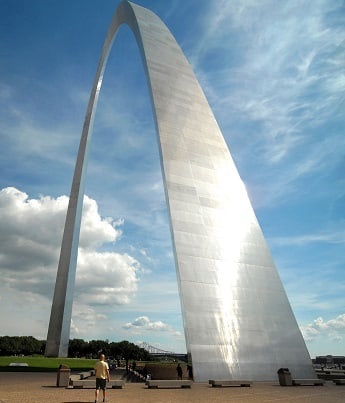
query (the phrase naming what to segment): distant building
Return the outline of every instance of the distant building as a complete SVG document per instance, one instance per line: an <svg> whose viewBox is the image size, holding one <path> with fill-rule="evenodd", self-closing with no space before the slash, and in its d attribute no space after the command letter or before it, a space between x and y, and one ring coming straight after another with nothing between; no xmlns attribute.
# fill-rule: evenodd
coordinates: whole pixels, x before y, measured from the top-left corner
<svg viewBox="0 0 345 403"><path fill-rule="evenodd" d="M345 369L345 356L340 356L327 355L323 356L316 356L312 361L314 365L319 365L323 367L340 367L338 368L344 367Z"/></svg>

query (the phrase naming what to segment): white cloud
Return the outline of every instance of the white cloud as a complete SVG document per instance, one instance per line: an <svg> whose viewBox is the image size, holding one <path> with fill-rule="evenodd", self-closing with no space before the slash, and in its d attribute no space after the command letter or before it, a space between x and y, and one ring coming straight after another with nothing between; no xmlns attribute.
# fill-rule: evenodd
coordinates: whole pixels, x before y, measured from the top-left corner
<svg viewBox="0 0 345 403"><path fill-rule="evenodd" d="M161 321L157 321L153 322L146 316L140 316L142 317L137 317L133 322L129 323L127 323L123 326L125 329L134 331L136 333L144 331L153 331L155 332L159 331L164 331L172 332L173 330L170 325L166 324Z"/></svg>
<svg viewBox="0 0 345 403"><path fill-rule="evenodd" d="M114 242L122 235L122 231L116 228L124 224L124 220L120 219L115 222L111 217L101 218L98 211L97 201L91 199L85 195L84 200L82 222L79 246L80 248L95 249L105 243Z"/></svg>
<svg viewBox="0 0 345 403"><path fill-rule="evenodd" d="M99 327L99 323L107 323L108 319L107 315L96 311L94 308L86 305L79 304L73 308L73 317L71 321L71 338L84 338L89 339L91 335L95 335L96 330L96 335ZM104 325L103 331L105 327Z"/></svg>
<svg viewBox="0 0 345 403"><path fill-rule="evenodd" d="M1 121L0 126L0 132L2 137L2 141L6 146L8 152L3 155L3 159L8 161L8 166L17 160L21 167L36 164L36 159L44 159L46 167L48 162L61 162L69 165L73 165L73 158L70 151L75 149L77 145L75 136L70 135L81 129L74 127L76 122L63 120L56 123L40 121L30 109L27 102L24 106L22 100L24 89L18 94L12 87L5 87L5 90L0 88ZM2 90L5 95L1 94Z"/></svg>
<svg viewBox="0 0 345 403"><path fill-rule="evenodd" d="M126 254L123 255L112 252L105 252L87 251L80 249L80 256L78 260L78 272L76 282L76 290L75 292L77 299L85 303L88 301L92 304L109 305L113 304L120 305L129 303L131 298L137 290L137 272L141 266L137 260Z"/></svg>
<svg viewBox="0 0 345 403"><path fill-rule="evenodd" d="M319 233L309 234L303 234L292 236L271 238L269 243L273 246L304 246L310 244L322 243L335 244L345 244L345 231L339 231L335 230L330 230L329 232L323 231Z"/></svg>
<svg viewBox="0 0 345 403"><path fill-rule="evenodd" d="M343 113L341 107L345 85L343 66L343 53L340 38L344 38L344 30L340 23L330 19L329 15L336 13L341 2L330 3L324 0L318 0L311 6L310 2L290 1L278 6L275 1L269 0L258 2L250 0L235 2L223 1L210 1L199 46L194 53L194 64L203 69L199 73L206 91L223 128L224 134L230 131L232 145L239 142L245 146L238 146L236 159L243 162L244 170L252 158L249 153L255 148L255 158L261 166L270 171L280 163L289 164L289 170L280 169L272 172L269 178L262 178L263 183L279 182L265 197L264 203L276 204L277 199L282 200L284 195L293 191L295 182L311 172L324 172L332 157L333 164L341 160L333 145L344 146L344 136L335 133L321 134L316 131L326 123L341 118ZM221 59L213 61L211 70L205 70L209 64L202 64L211 54L223 54ZM229 52L228 42L235 43L230 49L239 50ZM319 136L319 141L315 141L315 136ZM245 125L244 131L239 122Z"/></svg>
<svg viewBox="0 0 345 403"><path fill-rule="evenodd" d="M0 190L0 271L2 279L0 289L2 295L6 295L9 304L12 297L16 300L40 301L42 297L51 300L55 279L63 229L68 201L68 197L62 196L55 198L47 196L42 196L37 199L31 198L25 193L13 187ZM97 318L101 311L96 315L93 310L93 305L120 305L129 303L132 297L137 291L140 264L136 259L126 254L122 254L112 251L113 243L117 241L121 235L119 227L123 224L123 220L116 221L109 217L103 219L99 214L96 202L85 195L75 290L74 307L77 316L82 307L84 319L87 323L89 317ZM47 308L45 315L49 316L50 304L44 304ZM18 306L19 310L25 311L25 306ZM88 316L85 312L92 312ZM18 329L21 325L17 323Z"/></svg>
<svg viewBox="0 0 345 403"><path fill-rule="evenodd" d="M140 316L135 318L132 322L125 323L122 327L132 337L141 338L141 340L145 340L149 339L150 343L144 342L140 343L141 347L146 348L147 346L169 351L186 351L184 336L181 331L177 331L170 325L162 321L153 321L147 316Z"/></svg>
<svg viewBox="0 0 345 403"><path fill-rule="evenodd" d="M312 341L324 335L335 341L342 340L345 335L345 314L342 314L331 320L326 321L321 317L319 317L312 322L305 326L301 326L302 333L307 341Z"/></svg>

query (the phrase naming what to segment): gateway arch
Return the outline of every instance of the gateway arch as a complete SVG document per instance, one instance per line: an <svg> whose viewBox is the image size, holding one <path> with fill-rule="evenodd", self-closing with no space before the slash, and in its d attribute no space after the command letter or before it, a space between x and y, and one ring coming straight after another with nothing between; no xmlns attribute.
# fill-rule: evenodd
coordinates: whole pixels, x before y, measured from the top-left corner
<svg viewBox="0 0 345 403"><path fill-rule="evenodd" d="M113 18L103 47L86 114L72 185L62 244L46 345L46 356L67 356L80 226L88 152L96 106L109 53L119 27L125 23L132 29L139 47L148 83L157 133L162 173L168 209L187 350L191 356L196 382L211 379L235 379L274 380L280 367L288 367L296 378L314 378L310 357L263 235L241 179L210 107L189 63L171 33L161 20L149 10L124 0L119 5Z"/></svg>

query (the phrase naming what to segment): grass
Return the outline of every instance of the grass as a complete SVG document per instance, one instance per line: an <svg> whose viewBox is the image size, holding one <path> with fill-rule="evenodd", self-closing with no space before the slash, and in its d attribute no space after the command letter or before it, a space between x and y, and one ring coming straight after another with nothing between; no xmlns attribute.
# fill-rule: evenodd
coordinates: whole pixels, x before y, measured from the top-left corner
<svg viewBox="0 0 345 403"><path fill-rule="evenodd" d="M22 357L6 356L0 356L0 372L56 372L61 364L65 365L71 368L71 371L80 372L89 370L93 369L94 365L97 360L93 359L65 358L49 358L41 356L26 356ZM23 363L27 363L29 367L10 367L9 364L16 362Z"/></svg>

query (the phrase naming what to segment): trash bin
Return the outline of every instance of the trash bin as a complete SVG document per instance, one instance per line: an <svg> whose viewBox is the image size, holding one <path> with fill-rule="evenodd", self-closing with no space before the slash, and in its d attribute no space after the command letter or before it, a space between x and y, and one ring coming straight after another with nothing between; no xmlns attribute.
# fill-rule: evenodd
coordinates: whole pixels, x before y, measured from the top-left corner
<svg viewBox="0 0 345 403"><path fill-rule="evenodd" d="M69 367L61 364L58 369L57 376L56 386L59 387L68 387L69 385L69 380L71 371Z"/></svg>
<svg viewBox="0 0 345 403"><path fill-rule="evenodd" d="M277 371L279 380L280 386L292 386L292 379L291 374L288 368L281 368Z"/></svg>

